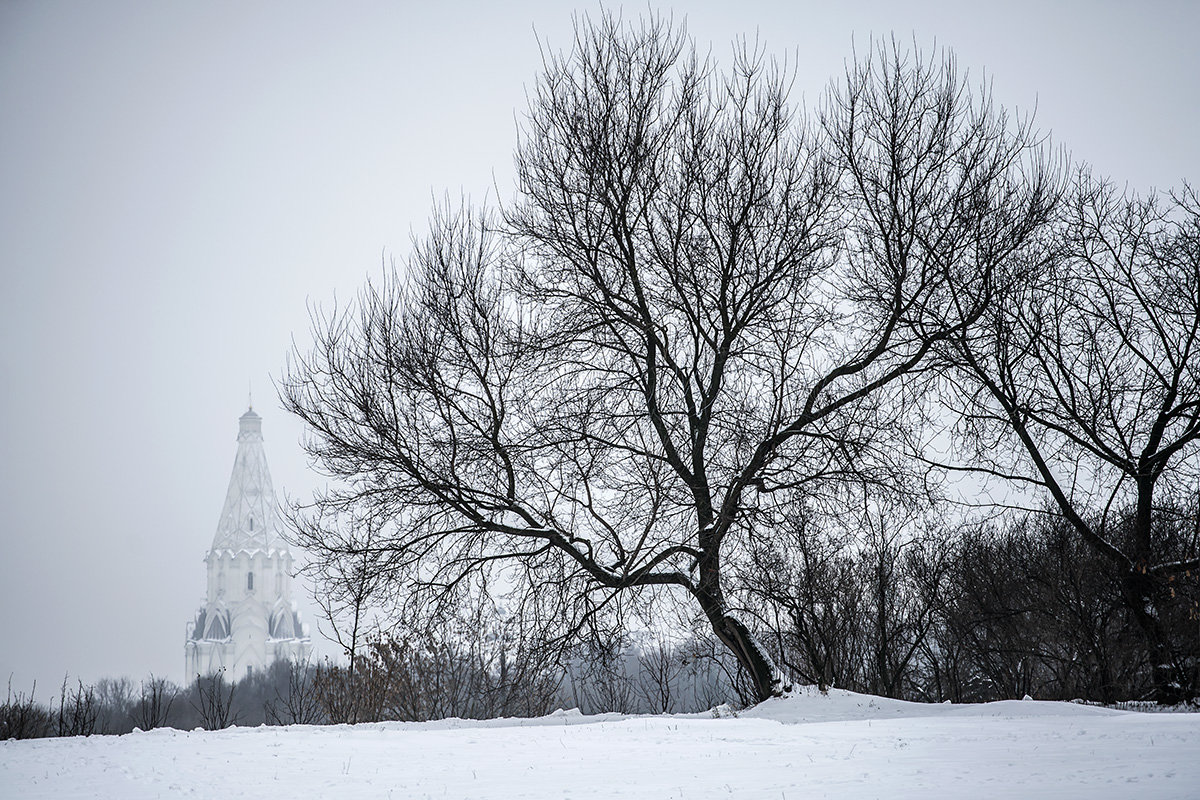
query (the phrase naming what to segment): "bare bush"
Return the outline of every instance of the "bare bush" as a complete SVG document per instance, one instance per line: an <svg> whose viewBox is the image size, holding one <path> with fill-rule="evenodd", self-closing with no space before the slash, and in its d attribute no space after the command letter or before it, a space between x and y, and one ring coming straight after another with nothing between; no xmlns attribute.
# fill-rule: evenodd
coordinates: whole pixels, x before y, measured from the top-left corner
<svg viewBox="0 0 1200 800"><path fill-rule="evenodd" d="M30 739L50 736L53 730L54 718L50 711L35 701L36 682L27 696L22 692L13 693L10 677L5 703L0 708L0 739Z"/></svg>
<svg viewBox="0 0 1200 800"><path fill-rule="evenodd" d="M627 665L628 652L623 643L613 643L607 646L597 643L592 643L567 665L567 682L573 701L583 713L602 713L606 712L633 713L637 711L635 684L637 676Z"/></svg>
<svg viewBox="0 0 1200 800"><path fill-rule="evenodd" d="M160 678L150 675L147 679L141 682L138 697L132 712L134 722L141 730L149 730L166 726L173 706L179 693L177 687L165 678Z"/></svg>
<svg viewBox="0 0 1200 800"><path fill-rule="evenodd" d="M286 660L274 662L269 672L275 695L266 703L265 714L269 723L278 725L301 724L317 724L326 718L317 687L316 668L308 661L297 661Z"/></svg>
<svg viewBox="0 0 1200 800"><path fill-rule="evenodd" d="M385 708L391 681L389 676L370 661L359 658L353 668L328 662L317 665L313 678L315 696L326 718L333 724L379 721L385 718Z"/></svg>
<svg viewBox="0 0 1200 800"><path fill-rule="evenodd" d="M68 680L65 675L60 692L58 710L56 716L56 736L89 736L95 733L100 712L100 707L95 687L84 685L81 680L77 680L76 688L68 690Z"/></svg>
<svg viewBox="0 0 1200 800"><path fill-rule="evenodd" d="M220 730L237 723L240 716L234 702L237 686L236 682L226 682L223 669L206 676L197 676L189 703L199 718L201 726L208 730Z"/></svg>

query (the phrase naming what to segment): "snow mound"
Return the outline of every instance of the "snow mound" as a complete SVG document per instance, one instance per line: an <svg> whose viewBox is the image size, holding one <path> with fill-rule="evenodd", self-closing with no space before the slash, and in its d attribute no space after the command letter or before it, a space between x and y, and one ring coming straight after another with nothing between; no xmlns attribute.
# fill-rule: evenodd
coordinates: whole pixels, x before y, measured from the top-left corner
<svg viewBox="0 0 1200 800"><path fill-rule="evenodd" d="M1065 717L1106 715L1127 713L1109 709L1057 701L1011 700L977 704L928 704L867 695L831 688L824 692L815 686L799 686L780 698L773 698L740 713L739 717L772 720L786 724L891 719L906 719L937 716L968 717L997 717L1011 719L1041 716L1061 716Z"/></svg>

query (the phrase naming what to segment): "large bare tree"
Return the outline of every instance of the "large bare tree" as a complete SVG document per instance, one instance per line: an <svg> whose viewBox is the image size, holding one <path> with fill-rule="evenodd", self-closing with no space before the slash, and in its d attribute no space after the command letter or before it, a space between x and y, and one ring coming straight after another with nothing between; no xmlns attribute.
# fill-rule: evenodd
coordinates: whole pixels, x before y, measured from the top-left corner
<svg viewBox="0 0 1200 800"><path fill-rule="evenodd" d="M892 480L892 438L904 408L901 378L919 373L931 348L975 321L989 304L992 275L1038 231L1054 198L1053 183L1028 126L1014 123L962 80L951 57L923 58L893 45L876 48L832 87L820 114L810 119L790 104L788 72L753 47L738 46L725 73L661 19L631 25L607 15L579 23L570 53L547 53L519 133L516 198L498 213L442 210L402 271L366 288L350 310L318 317L312 351L297 351L281 391L285 402L311 429L310 453L340 484L314 502L312 532L326 514L366 514L388 522L373 544L412 597L450 599L483 583L505 587L520 610L547 613L570 632L644 599L682 601L703 618L744 669L754 701L780 693L785 680L741 615L733 565L797 503L836 499L849 485ZM974 295L951 291L969 283Z"/></svg>
<svg viewBox="0 0 1200 800"><path fill-rule="evenodd" d="M1080 171L1038 269L1011 283L993 304L983 324L954 341L953 356L959 366L948 401L962 412L961 428L974 467L1039 490L1076 532L1117 570L1125 606L1143 632L1157 698L1169 702L1197 692L1198 655L1173 647L1170 621L1165 620L1176 581L1192 580L1200 566L1200 528L1194 518L1200 449L1200 204L1194 191L1140 198Z"/></svg>

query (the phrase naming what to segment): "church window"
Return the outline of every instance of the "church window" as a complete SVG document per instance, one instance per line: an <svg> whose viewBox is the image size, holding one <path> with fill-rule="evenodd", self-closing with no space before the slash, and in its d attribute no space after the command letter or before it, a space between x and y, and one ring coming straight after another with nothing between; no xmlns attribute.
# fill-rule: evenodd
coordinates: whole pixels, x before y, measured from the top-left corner
<svg viewBox="0 0 1200 800"><path fill-rule="evenodd" d="M254 522L253 517L249 517L249 530L252 531L254 530Z"/></svg>
<svg viewBox="0 0 1200 800"><path fill-rule="evenodd" d="M254 576L253 572L247 572L247 590L251 592L254 588Z"/></svg>

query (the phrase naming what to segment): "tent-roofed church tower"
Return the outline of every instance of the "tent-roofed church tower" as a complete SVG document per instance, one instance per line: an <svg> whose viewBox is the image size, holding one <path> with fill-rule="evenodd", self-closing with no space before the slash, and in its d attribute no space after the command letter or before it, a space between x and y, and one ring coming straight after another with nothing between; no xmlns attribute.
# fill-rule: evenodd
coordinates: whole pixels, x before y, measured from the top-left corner
<svg viewBox="0 0 1200 800"><path fill-rule="evenodd" d="M311 652L311 640L292 600L292 559L287 546L263 446L262 418L251 408L239 418L238 447L226 497L212 545L205 559L207 567L207 599L188 628L185 649L186 674L189 680L223 670L227 679L240 680L252 670L263 670L279 659L306 660Z"/></svg>

